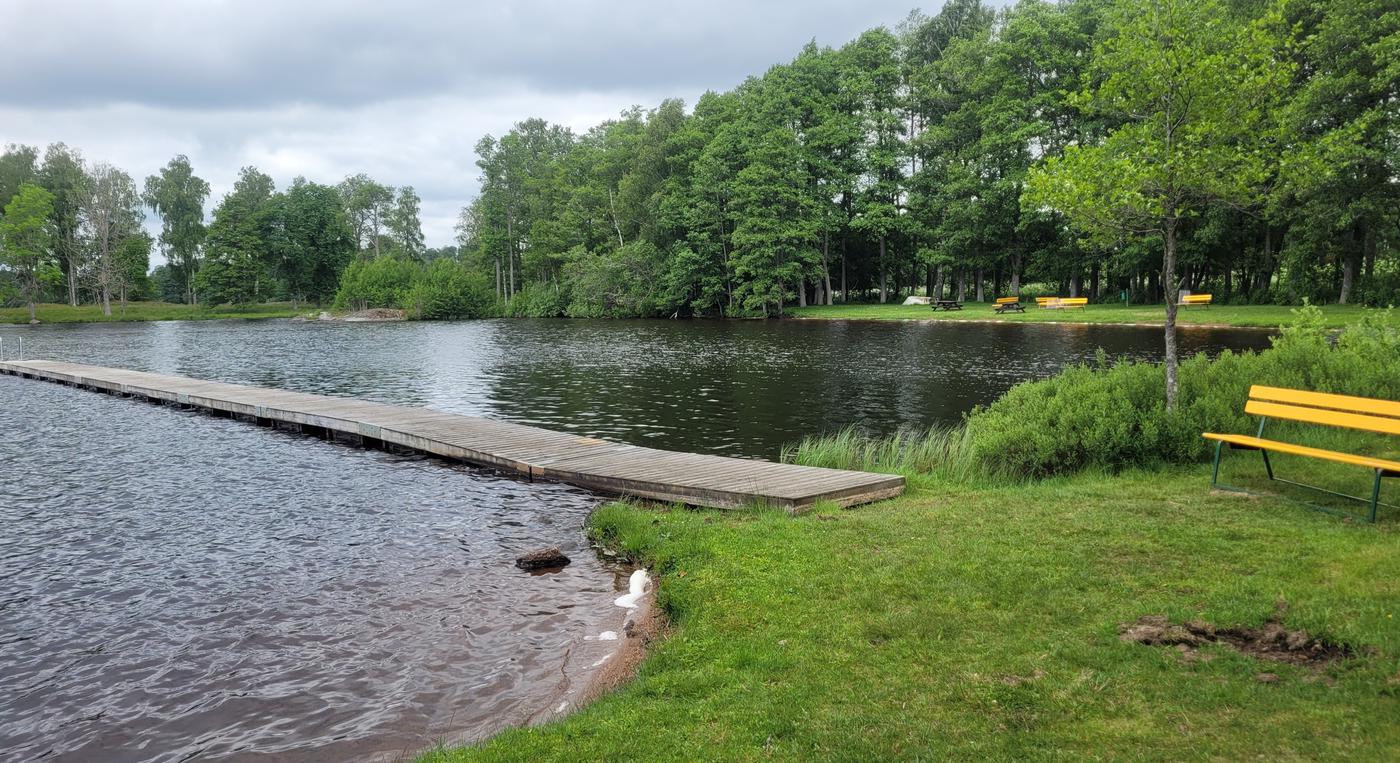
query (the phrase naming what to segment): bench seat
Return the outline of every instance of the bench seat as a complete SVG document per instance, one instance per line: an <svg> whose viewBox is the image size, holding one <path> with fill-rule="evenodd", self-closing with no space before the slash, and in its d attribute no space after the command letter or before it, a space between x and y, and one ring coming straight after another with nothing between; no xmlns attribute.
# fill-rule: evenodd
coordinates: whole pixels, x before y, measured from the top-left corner
<svg viewBox="0 0 1400 763"><path fill-rule="evenodd" d="M1266 450L1321 459L1389 472L1400 475L1400 462L1334 451L1244 435L1208 433L1203 433L1203 438L1221 441L1228 444L1250 449Z"/></svg>
<svg viewBox="0 0 1400 763"><path fill-rule="evenodd" d="M1214 488L1247 492L1221 483L1219 479L1222 451L1226 444L1233 448L1260 451L1267 478L1362 502L1368 505L1367 521L1375 522L1378 506L1398 507L1380 503L1382 479L1400 477L1400 461L1329 450L1263 438L1266 422L1275 419L1379 434L1400 435L1400 402L1294 389L1255 385L1250 390L1244 409L1246 414L1260 417L1256 435L1203 433L1204 438L1215 441L1211 483ZM1269 458L1269 452L1284 453L1365 468L1373 472L1370 497L1351 496L1320 487L1277 477Z"/></svg>

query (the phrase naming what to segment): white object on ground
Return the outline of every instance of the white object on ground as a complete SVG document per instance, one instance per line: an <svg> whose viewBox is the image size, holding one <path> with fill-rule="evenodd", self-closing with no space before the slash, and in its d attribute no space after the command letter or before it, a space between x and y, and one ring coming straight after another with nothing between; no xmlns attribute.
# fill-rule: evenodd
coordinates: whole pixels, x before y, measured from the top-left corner
<svg viewBox="0 0 1400 763"><path fill-rule="evenodd" d="M917 296L911 295L902 303L905 305L929 305L931 302L931 298L927 296Z"/></svg>
<svg viewBox="0 0 1400 763"><path fill-rule="evenodd" d="M615 599L615 606L627 608L635 608L641 598L645 593L648 577L645 570L640 569L631 574L629 581L629 593Z"/></svg>
<svg viewBox="0 0 1400 763"><path fill-rule="evenodd" d="M617 640L618 636L616 632L612 631L603 631L598 637L599 641L604 641Z"/></svg>

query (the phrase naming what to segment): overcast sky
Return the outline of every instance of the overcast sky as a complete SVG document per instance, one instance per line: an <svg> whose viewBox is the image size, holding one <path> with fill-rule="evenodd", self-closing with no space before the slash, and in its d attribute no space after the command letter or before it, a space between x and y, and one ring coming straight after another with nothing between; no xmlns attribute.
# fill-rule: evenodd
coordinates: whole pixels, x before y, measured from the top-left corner
<svg viewBox="0 0 1400 763"><path fill-rule="evenodd" d="M423 198L423 223L428 246L451 244L456 214L478 191L473 145L486 133L499 135L516 122L534 115L581 131L635 104L651 108L667 97L683 97L689 107L706 89L725 90L774 64L790 60L808 40L837 47L871 26L898 24L915 6L910 0L695 0L676 2L622 0L478 2L298 0L0 0L6 45L4 85L0 87L0 143L48 144L59 140L79 148L90 161L107 161L128 171L140 182L176 154L184 153L212 187L210 207L229 190L239 167L252 164L284 186L299 175L328 184L362 171L391 186L413 185ZM935 13L940 0L932 0L921 9Z"/></svg>

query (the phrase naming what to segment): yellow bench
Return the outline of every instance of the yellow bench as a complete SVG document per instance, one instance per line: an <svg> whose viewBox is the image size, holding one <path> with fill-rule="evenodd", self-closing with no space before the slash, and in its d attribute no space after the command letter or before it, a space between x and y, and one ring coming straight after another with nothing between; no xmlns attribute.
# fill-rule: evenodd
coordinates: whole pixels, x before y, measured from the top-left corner
<svg viewBox="0 0 1400 763"><path fill-rule="evenodd" d="M1388 477L1400 477L1400 462L1310 447L1263 438L1265 425L1269 418L1400 436L1400 402L1256 385L1250 389L1244 412L1261 417L1256 436L1208 433L1201 436L1216 442L1211 485L1216 488L1247 492L1218 482L1222 448L1227 444L1233 449L1258 450L1262 455L1266 472L1269 479L1320 491L1369 504L1368 521L1374 522L1378 505L1393 506L1379 503L1381 480ZM1270 451L1321 459L1374 470L1374 479L1370 499L1337 493L1314 486L1275 477L1268 455Z"/></svg>
<svg viewBox="0 0 1400 763"><path fill-rule="evenodd" d="M1036 303L1038 307L1045 308L1055 307L1061 299L1058 297L1036 297Z"/></svg>
<svg viewBox="0 0 1400 763"><path fill-rule="evenodd" d="M1004 313L1013 311L1020 312L1024 312L1024 307L1020 302L1018 297L1010 296L1010 297L996 298L994 311L997 313Z"/></svg>
<svg viewBox="0 0 1400 763"><path fill-rule="evenodd" d="M1089 298L1081 297L1059 299L1054 306L1061 309L1070 308L1084 308L1087 304Z"/></svg>
<svg viewBox="0 0 1400 763"><path fill-rule="evenodd" d="M1209 307L1212 301L1212 294L1192 294L1183 296L1177 304L1184 307L1197 306Z"/></svg>

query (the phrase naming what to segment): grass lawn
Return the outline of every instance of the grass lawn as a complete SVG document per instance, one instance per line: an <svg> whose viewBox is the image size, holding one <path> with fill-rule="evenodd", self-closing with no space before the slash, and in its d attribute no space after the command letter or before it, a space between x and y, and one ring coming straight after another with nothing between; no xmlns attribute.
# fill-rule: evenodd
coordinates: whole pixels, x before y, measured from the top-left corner
<svg viewBox="0 0 1400 763"><path fill-rule="evenodd" d="M1040 309L1031 301L1024 313L995 314L991 304L968 302L961 311L933 311L928 305L857 304L792 308L789 314L800 319L901 320L973 320L1015 322L1139 323L1161 325L1164 320L1164 306L1158 305L1096 304L1080 309ZM1179 309L1178 324L1201 324L1275 328L1290 321L1293 306L1251 305L1233 306L1219 305L1206 308L1195 307ZM1320 307L1328 325L1338 327L1357 321L1367 308L1354 305L1328 305ZM1400 313L1393 314L1395 322L1400 323Z"/></svg>
<svg viewBox="0 0 1400 763"><path fill-rule="evenodd" d="M593 516L593 531L610 545L648 563L660 576L660 601L672 617L675 632L656 647L635 681L567 719L543 727L509 731L480 747L434 750L427 761L523 760L841 760L1185 759L1400 760L1400 513L1390 509L1376 525L1355 524L1282 500L1208 492L1208 467L1194 466L1110 476L1088 475L1024 485L956 482L917 476L902 498L847 510L828 508L795 518L772 512L716 512L610 504ZM1148 614L1254 628L1266 623L1284 601L1282 624L1347 646L1355 656L1321 668L1266 661L1214 643L1192 653L1120 640L1118 625ZM1237 455L1224 476L1241 483L1260 470L1257 460ZM1354 470L1332 474L1360 492L1367 476ZM1393 480L1384 499L1394 504L1400 488Z"/></svg>
<svg viewBox="0 0 1400 763"><path fill-rule="evenodd" d="M65 304L38 304L36 310L38 319L43 323L174 320L194 320L240 318L281 318L292 317L306 310L293 308L290 302L243 305L224 305L215 307L161 302L129 302L123 312L119 304L112 304L112 316L104 316L99 305L83 305L76 307ZM28 308L22 307L0 308L0 323L29 323Z"/></svg>

